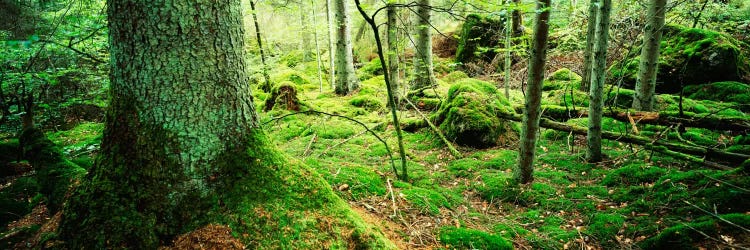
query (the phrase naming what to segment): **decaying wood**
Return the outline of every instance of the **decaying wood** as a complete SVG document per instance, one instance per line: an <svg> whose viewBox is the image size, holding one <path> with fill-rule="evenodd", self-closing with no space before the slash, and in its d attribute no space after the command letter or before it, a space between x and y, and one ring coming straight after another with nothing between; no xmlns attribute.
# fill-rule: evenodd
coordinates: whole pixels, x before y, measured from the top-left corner
<svg viewBox="0 0 750 250"><path fill-rule="evenodd" d="M665 125L671 125L680 124L684 127L701 128L726 131L750 131L750 119L735 117L729 117L707 114L697 114L689 112L685 112L683 118L676 112L665 111L659 112L648 112L642 111L632 112L632 110L613 108L607 108L603 115L623 122L630 123L629 114L636 123L646 124ZM563 106L553 105L543 105L543 117L551 118L557 120L566 120L570 118L579 118L588 116L588 111L580 109L577 110L567 109ZM519 106L515 108L517 113L522 113L523 108Z"/></svg>
<svg viewBox="0 0 750 250"><path fill-rule="evenodd" d="M713 168L724 169L728 167L709 161L711 159L719 159L723 161L734 163L740 163L750 158L750 156L742 154L726 152L710 148L695 146L684 145L651 139L647 137L624 134L608 131L602 131L602 137L606 139L619 141L620 142L631 143L645 146L648 149L652 150L682 159L701 163ZM588 129L566 123L556 122L542 117L540 124L541 127L552 129L560 131L570 132L581 135L586 135ZM499 113L498 117L505 119L516 121L522 121L521 115L513 114ZM697 157L706 157L704 159Z"/></svg>

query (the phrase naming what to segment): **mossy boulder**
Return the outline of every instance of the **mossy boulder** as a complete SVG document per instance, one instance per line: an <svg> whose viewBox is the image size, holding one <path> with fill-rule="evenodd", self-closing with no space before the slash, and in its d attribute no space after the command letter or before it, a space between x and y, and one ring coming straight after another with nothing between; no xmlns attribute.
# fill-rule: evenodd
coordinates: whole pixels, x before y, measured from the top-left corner
<svg viewBox="0 0 750 250"><path fill-rule="evenodd" d="M543 90L549 90L568 89L573 88L579 90L582 79L582 77L574 72L567 68L561 68L554 72L544 81L543 86Z"/></svg>
<svg viewBox="0 0 750 250"><path fill-rule="evenodd" d="M439 238L442 243L446 245L448 249L482 249L509 250L514 249L512 244L501 236L477 230L464 228L450 227L444 227L440 229Z"/></svg>
<svg viewBox="0 0 750 250"><path fill-rule="evenodd" d="M469 14L466 18L461 29L458 41L458 47L456 53L456 62L464 64L477 61L491 62L502 46L501 42L504 38L503 30L505 21L505 18L499 18L474 14Z"/></svg>
<svg viewBox="0 0 750 250"><path fill-rule="evenodd" d="M441 78L444 82L451 84L456 82L457 81L462 79L469 78L469 77L465 72L461 71L455 71L448 73L448 74Z"/></svg>
<svg viewBox="0 0 750 250"><path fill-rule="evenodd" d="M706 84L686 86L683 91L684 95L691 99L702 100L709 100L725 102L731 102L739 104L739 109L746 112L750 111L750 85L744 83L731 81L727 81L723 82L718 82Z"/></svg>
<svg viewBox="0 0 750 250"><path fill-rule="evenodd" d="M286 69L278 71L271 75L271 81L274 83L280 83L286 81L292 82L297 85L302 85L311 84L311 80L307 75L302 72L296 70L290 69Z"/></svg>
<svg viewBox="0 0 750 250"><path fill-rule="evenodd" d="M518 133L511 127L513 123L498 118L497 113L510 113L514 112L509 102L500 94L495 86L487 82L468 78L460 80L449 88L447 97L440 107L434 118L435 122L445 134L448 139L462 145L478 148L485 148L516 140Z"/></svg>
<svg viewBox="0 0 750 250"><path fill-rule="evenodd" d="M349 104L356 107L364 108L365 110L372 111L383 109L385 106L382 101L369 94L361 94L363 95L358 95L349 100Z"/></svg>
<svg viewBox="0 0 750 250"><path fill-rule="evenodd" d="M382 75L384 74L380 59L378 58L374 58L374 59L366 63L360 68L357 70L357 74L359 78L360 82L371 78L378 75Z"/></svg>
<svg viewBox="0 0 750 250"><path fill-rule="evenodd" d="M656 92L661 93L678 93L683 85L690 85L726 81L733 81L750 82L750 57L743 46L748 46L725 34L703 29L689 28L677 25L666 25L663 30L663 35L660 50L660 58L658 68ZM615 78L623 77L626 85L631 87L635 85L639 65L638 56L626 60L623 68L613 68L612 73Z"/></svg>

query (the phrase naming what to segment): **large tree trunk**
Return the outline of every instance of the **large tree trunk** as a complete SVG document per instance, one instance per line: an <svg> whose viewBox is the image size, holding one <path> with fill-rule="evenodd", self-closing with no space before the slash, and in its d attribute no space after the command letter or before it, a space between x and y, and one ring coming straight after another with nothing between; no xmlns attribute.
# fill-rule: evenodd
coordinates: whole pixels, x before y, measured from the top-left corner
<svg viewBox="0 0 750 250"><path fill-rule="evenodd" d="M604 106L603 89L605 82L607 68L606 67L608 43L608 35L610 20L611 0L602 0L600 6L598 13L598 19L596 31L597 42L594 48L595 61L593 66L590 90L589 118L587 138L587 157L590 162L598 162L602 160L601 143L602 126L601 126L603 106Z"/></svg>
<svg viewBox="0 0 750 250"><path fill-rule="evenodd" d="M655 101L656 76L658 64L659 52L659 48L661 39L662 31L665 21L666 0L652 0L649 5L648 16L648 23L646 24L642 49L640 59L639 69L636 81L636 88L633 103L633 108L642 111L652 111Z"/></svg>
<svg viewBox="0 0 750 250"><path fill-rule="evenodd" d="M388 59L387 66L388 64L388 73L390 80L391 91L392 91L395 100L400 100L399 87L399 71L398 48L398 39L397 18L397 12L398 8L392 5L395 3L389 3L387 10L387 37Z"/></svg>
<svg viewBox="0 0 750 250"><path fill-rule="evenodd" d="M583 53L584 61L583 72L581 72L582 80L580 86L580 91L588 91L591 80L591 75L594 45L596 40L596 26L598 13L598 9L597 7L599 0L590 0L589 8L588 10L586 46Z"/></svg>
<svg viewBox="0 0 750 250"><path fill-rule="evenodd" d="M505 47L504 70L504 87L505 95L506 99L510 99L510 93L509 93L511 77L510 78L512 64L511 57L511 37L512 21L508 17L506 13L505 24ZM507 10L511 11L512 7L511 6L511 0L507 0L506 4Z"/></svg>
<svg viewBox="0 0 750 250"><path fill-rule="evenodd" d="M415 47L416 52L414 64L415 70L415 78L411 87L412 90L421 89L436 82L434 77L432 59L432 46L431 31L432 27L430 21L431 17L430 0L419 0L417 8L416 36Z"/></svg>
<svg viewBox="0 0 750 250"><path fill-rule="evenodd" d="M69 249L91 248L95 249L114 248L155 249L160 245L169 243L175 236L214 223L229 225L250 248L284 247L290 245L313 248L328 246L387 248L392 246L378 233L370 230L329 187L321 178L308 168L283 156L272 146L259 126L246 73L242 12L239 1L226 0L181 2L176 4L164 1L109 0L108 11L111 60L111 100L99 159L64 209L59 235ZM316 234L314 239L292 235Z"/></svg>
<svg viewBox="0 0 750 250"><path fill-rule="evenodd" d="M335 5L335 9L334 13L336 26L336 61L335 66L336 76L335 93L339 95L346 95L358 88L358 81L353 64L353 48L351 36L351 23L347 4L345 0L334 0Z"/></svg>
<svg viewBox="0 0 750 250"><path fill-rule="evenodd" d="M548 37L550 13L550 0L538 0L537 5L538 13L536 19L532 49L530 54L528 76L528 84L525 92L526 96L525 101L525 111L523 117L521 135L520 139L519 160L518 168L514 172L514 178L521 183L530 183L533 179L533 164L535 156L535 146L539 128L539 121L541 114L541 98L546 58L547 41Z"/></svg>

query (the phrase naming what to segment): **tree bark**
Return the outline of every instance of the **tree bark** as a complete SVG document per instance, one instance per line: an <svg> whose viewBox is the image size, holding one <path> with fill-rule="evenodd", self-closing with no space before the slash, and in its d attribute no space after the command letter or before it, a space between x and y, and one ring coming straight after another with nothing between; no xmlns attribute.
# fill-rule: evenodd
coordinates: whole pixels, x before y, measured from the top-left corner
<svg viewBox="0 0 750 250"><path fill-rule="evenodd" d="M98 160L64 208L59 234L67 249L91 248L95 249L116 248L155 249L160 245L169 244L175 236L212 223L228 224L250 248L301 246L320 248L333 245L348 248L394 248L383 236L365 225L314 171L297 162L289 160L274 147L259 127L246 72L242 10L239 1L227 0L179 2L163 1L109 0L107 7L111 60L110 82L112 96ZM316 239L286 237L289 231L282 228L295 228L294 233L302 235L316 233ZM331 233L321 232L321 228L329 228ZM333 232L350 231L349 235Z"/></svg>
<svg viewBox="0 0 750 250"><path fill-rule="evenodd" d="M335 66L336 76L335 93L339 95L346 95L358 88L358 82L353 63L353 48L351 36L351 22L348 13L349 13L347 4L345 0L334 0L335 6L336 37L336 61Z"/></svg>
<svg viewBox="0 0 750 250"><path fill-rule="evenodd" d="M505 46L504 71L504 90L506 99L510 99L510 95L509 93L511 77L510 78L512 64L511 57L511 41L512 37L511 36L512 22L506 14L505 23ZM511 11L512 7L511 6L511 0L507 0L506 4L507 10Z"/></svg>
<svg viewBox="0 0 750 250"><path fill-rule="evenodd" d="M320 46L318 37L317 20L315 1L311 0L310 3L310 7L312 11L313 27L313 31L315 43L315 52L317 64L317 69L319 85L319 90L322 94L323 90L322 69L322 60L320 56Z"/></svg>
<svg viewBox="0 0 750 250"><path fill-rule="evenodd" d="M262 42L261 38L261 34L255 6L254 0L251 0L250 3L255 30L257 42L259 47L259 52L261 57L262 69L262 73L264 78L265 84L260 88L265 92L270 92L272 85L270 81L270 77L269 74Z"/></svg>
<svg viewBox="0 0 750 250"><path fill-rule="evenodd" d="M636 81L635 93L633 103L633 108L640 111L652 111L654 107L655 99L656 79L658 66L659 50L663 26L665 22L666 0L652 0L649 5L648 16L648 20L645 29L642 52L641 50L639 69Z"/></svg>
<svg viewBox="0 0 750 250"><path fill-rule="evenodd" d="M597 42L594 48L595 60L593 67L590 91L589 118L587 138L587 159L591 162L598 162L602 160L601 141L602 126L601 126L603 106L604 106L603 91L607 71L606 64L608 44L611 4L611 0L602 0L600 6L598 17L596 32Z"/></svg>
<svg viewBox="0 0 750 250"><path fill-rule="evenodd" d="M326 17L328 30L329 64L329 82L332 89L335 89L335 81L336 83L335 76L335 53L336 49L334 44L335 34L334 22L332 17L333 8L331 5L331 0L326 0Z"/></svg>
<svg viewBox="0 0 750 250"><path fill-rule="evenodd" d="M432 46L431 31L432 27L430 22L431 18L430 0L419 0L417 8L416 35L415 48L416 52L414 64L415 70L415 78L411 87L411 89L418 89L431 85L436 82L433 71L432 56Z"/></svg>
<svg viewBox="0 0 750 250"><path fill-rule="evenodd" d="M398 48L397 9L398 8L392 5L395 3L389 3L387 7L387 26L388 68L388 73L390 80L391 90L397 103L400 98L399 87L399 71Z"/></svg>
<svg viewBox="0 0 750 250"><path fill-rule="evenodd" d="M597 5L600 0L590 0L588 12L588 19L587 30L586 45L585 49L583 53L584 61L583 72L581 72L582 79L580 87L580 91L589 91L589 84L591 81L591 75L593 56L593 52L594 46L596 39L596 26L598 14L598 10Z"/></svg>
<svg viewBox="0 0 750 250"><path fill-rule="evenodd" d="M537 14L532 45L529 62L528 84L526 88L525 111L523 116L520 147L519 152L519 163L518 167L514 172L514 178L521 183L528 183L533 181L533 165L535 154L535 146L539 128L539 121L541 114L541 98L546 58L547 41L548 37L550 13L550 0L539 0L537 3L538 14Z"/></svg>
<svg viewBox="0 0 750 250"><path fill-rule="evenodd" d="M521 4L521 0L512 0L515 4L515 8L512 12L512 23L513 37L520 37L524 35L523 17L520 4Z"/></svg>

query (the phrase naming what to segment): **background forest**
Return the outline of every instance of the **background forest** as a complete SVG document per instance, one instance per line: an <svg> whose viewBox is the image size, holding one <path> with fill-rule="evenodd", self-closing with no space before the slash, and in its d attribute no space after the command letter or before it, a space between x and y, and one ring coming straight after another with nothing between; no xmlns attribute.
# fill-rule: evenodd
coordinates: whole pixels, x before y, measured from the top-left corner
<svg viewBox="0 0 750 250"><path fill-rule="evenodd" d="M259 124L279 150L314 171L367 223L375 226L399 249L750 249L750 15L750 0L557 0L540 9L535 1L433 0L347 1L258 0L242 2L249 82ZM55 248L68 239L58 232L64 206L84 175L97 164L111 95L109 28L105 0L0 0L0 248ZM219 248L345 248L352 245L325 244L333 229L311 232L271 213L264 215L282 225L283 233L272 241L254 241L253 235L223 235L221 229L201 231L201 237L213 240ZM195 245L195 234L179 231L159 239L162 246L182 249ZM536 19L549 12L549 34L540 40ZM534 46L546 39L546 55ZM529 65L536 57L544 64ZM533 110L539 113L534 127Z"/></svg>

